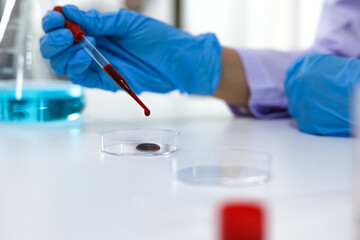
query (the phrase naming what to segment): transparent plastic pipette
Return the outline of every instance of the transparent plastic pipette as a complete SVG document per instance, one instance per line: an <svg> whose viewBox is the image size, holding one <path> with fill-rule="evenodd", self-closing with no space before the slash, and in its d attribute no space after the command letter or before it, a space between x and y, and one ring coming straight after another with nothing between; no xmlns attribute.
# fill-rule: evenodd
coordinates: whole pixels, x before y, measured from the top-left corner
<svg viewBox="0 0 360 240"><path fill-rule="evenodd" d="M86 37L84 31L76 24L70 21L64 16L65 20L65 27L69 29L72 33L74 37L75 42L80 43L81 45L87 52L101 67L114 81L114 82L131 96L144 110L144 114L149 117L150 111L131 89L127 83L124 77L115 69L113 65L109 63L106 59L96 48ZM59 12L64 15L61 6L55 6L54 10Z"/></svg>

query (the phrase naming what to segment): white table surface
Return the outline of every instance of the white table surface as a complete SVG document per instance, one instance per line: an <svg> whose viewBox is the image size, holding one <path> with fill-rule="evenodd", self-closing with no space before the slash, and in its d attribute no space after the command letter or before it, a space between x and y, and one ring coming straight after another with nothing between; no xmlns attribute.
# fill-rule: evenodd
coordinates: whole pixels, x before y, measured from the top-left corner
<svg viewBox="0 0 360 240"><path fill-rule="evenodd" d="M217 239L217 221L219 205L229 200L261 202L266 207L268 216L269 239L284 240L307 240L311 239L344 240L353 238L353 159L354 139L313 136L301 133L292 119L265 121L248 118L234 118L222 102L209 99L183 97L175 94L168 96L141 95L152 110L152 116L148 118L143 117L141 110L125 95L89 90L88 106L80 120L72 122L57 122L41 124L30 124L0 123L0 240L31 239L37 240L78 239L96 240L101 239L173 239L193 239L200 240ZM101 153L100 131L134 127L175 129L181 132L179 139L180 150L220 146L234 146L267 152L272 155L271 180L267 184L244 188L203 187L187 185L174 180L174 161L170 158L125 159Z"/></svg>

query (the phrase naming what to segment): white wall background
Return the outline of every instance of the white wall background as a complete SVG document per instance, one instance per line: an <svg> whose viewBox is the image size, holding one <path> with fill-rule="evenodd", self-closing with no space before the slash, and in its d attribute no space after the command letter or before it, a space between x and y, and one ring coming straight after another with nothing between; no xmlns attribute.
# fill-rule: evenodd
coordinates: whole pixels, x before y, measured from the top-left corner
<svg viewBox="0 0 360 240"><path fill-rule="evenodd" d="M188 31L194 34L198 34L206 32L215 32L224 45L236 47L267 48L274 48L284 50L303 48L310 46L313 40L316 30L321 11L322 5L324 0L183 0L183 28ZM173 10L174 0L146 0L146 6L144 14L166 22L171 24L173 21ZM113 11L125 5L123 0L54 0L59 4L74 4L84 9L95 8L101 11Z"/></svg>
<svg viewBox="0 0 360 240"><path fill-rule="evenodd" d="M198 34L206 32L215 32L224 45L235 47L266 48L274 48L282 50L296 49L309 47L313 41L324 0L183 0L183 28L188 31L194 34ZM166 22L172 25L173 21L173 10L174 0L146 0L146 5L144 14ZM125 5L123 0L54 0L59 4L74 4L84 9L95 8L101 11L113 11Z"/></svg>
<svg viewBox="0 0 360 240"><path fill-rule="evenodd" d="M145 5L144 14L155 18L162 21L166 22L170 24L172 23L173 15L173 10L172 12L173 4L173 0L145 0ZM103 12L110 11L115 11L120 8L124 6L124 0L55 0L56 3L61 5L70 4L76 5L85 10L92 8L96 9Z"/></svg>
<svg viewBox="0 0 360 240"><path fill-rule="evenodd" d="M312 43L321 11L323 0L223 0L184 0L184 29L196 34L207 32L215 32L224 45L236 47L267 48L274 48L284 50L308 47Z"/></svg>

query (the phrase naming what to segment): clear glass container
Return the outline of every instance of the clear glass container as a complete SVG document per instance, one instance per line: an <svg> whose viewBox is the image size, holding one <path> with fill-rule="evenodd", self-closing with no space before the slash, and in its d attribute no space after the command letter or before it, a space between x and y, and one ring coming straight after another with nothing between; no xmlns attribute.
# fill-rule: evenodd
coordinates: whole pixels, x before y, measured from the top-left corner
<svg viewBox="0 0 360 240"><path fill-rule="evenodd" d="M211 148L207 149L197 149L178 152L175 156L174 174L176 179L181 182L189 184L202 185L225 186L248 186L265 183L270 179L271 156L267 153L238 148Z"/></svg>
<svg viewBox="0 0 360 240"><path fill-rule="evenodd" d="M44 122L58 120L74 120L78 119L85 105L85 100L82 87L77 86L64 83L60 81L58 82L53 81L51 84L44 82L31 82L24 84L21 99L17 100L15 96L15 90L13 84L0 84L0 121L19 122Z"/></svg>
<svg viewBox="0 0 360 240"><path fill-rule="evenodd" d="M51 0L39 0L35 1L29 0L8 0L3 3L4 8L0 24L0 121L33 122L41 122L57 120L73 120L79 117L81 112L84 108L85 102L83 91L79 86L75 86L63 76L56 74L50 66L50 61L43 58L40 51L39 40L44 33L41 22L42 18L46 12L54 7L55 2Z"/></svg>
<svg viewBox="0 0 360 240"><path fill-rule="evenodd" d="M177 131L172 130L156 129L125 129L123 130L118 130L103 132L101 134L102 151L106 153L122 156L128 157L135 156L146 156L169 155L177 150L177 139L180 133Z"/></svg>

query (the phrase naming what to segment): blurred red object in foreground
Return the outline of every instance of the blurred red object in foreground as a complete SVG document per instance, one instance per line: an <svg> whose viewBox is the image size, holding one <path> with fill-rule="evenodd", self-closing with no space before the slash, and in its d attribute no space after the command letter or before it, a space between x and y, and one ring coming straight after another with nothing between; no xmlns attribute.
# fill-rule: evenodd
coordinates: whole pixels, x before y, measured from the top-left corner
<svg viewBox="0 0 360 240"><path fill-rule="evenodd" d="M265 219L264 212L261 206L254 203L228 203L222 207L221 212L221 240L265 240Z"/></svg>

